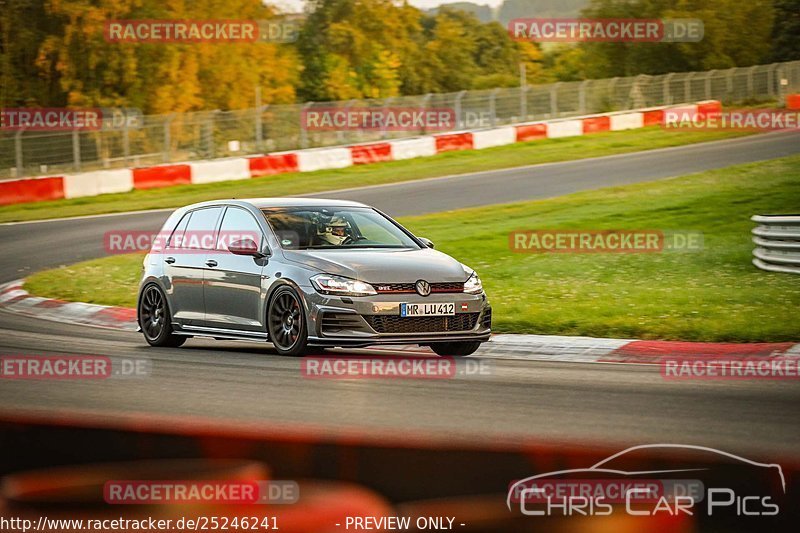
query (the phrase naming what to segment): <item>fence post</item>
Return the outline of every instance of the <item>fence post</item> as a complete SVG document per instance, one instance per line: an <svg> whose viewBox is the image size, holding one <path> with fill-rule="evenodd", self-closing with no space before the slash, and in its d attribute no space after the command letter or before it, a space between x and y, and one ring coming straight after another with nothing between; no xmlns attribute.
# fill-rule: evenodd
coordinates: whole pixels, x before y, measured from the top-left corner
<svg viewBox="0 0 800 533"><path fill-rule="evenodd" d="M776 70L779 65L774 63L769 66L767 71L768 73L768 95L772 97L776 95L777 91L775 89L776 76L775 75Z"/></svg>
<svg viewBox="0 0 800 533"><path fill-rule="evenodd" d="M431 93L427 93L423 98L419 109L421 113L424 113L428 102L432 96L432 94ZM420 133L424 134L427 130L426 131L424 120L423 123L423 127Z"/></svg>
<svg viewBox="0 0 800 533"><path fill-rule="evenodd" d="M206 124L206 147L209 158L214 158L215 156L214 128L214 122L218 113L221 111L219 110L214 110L208 117Z"/></svg>
<svg viewBox="0 0 800 533"><path fill-rule="evenodd" d="M300 118L299 122L300 126L300 147L303 149L308 148L309 143L308 139L308 135L306 127L304 120L305 115L308 108L313 105L314 101L310 101L303 104L300 108Z"/></svg>
<svg viewBox="0 0 800 533"><path fill-rule="evenodd" d="M126 119L123 124L123 150L124 164L127 166L129 163L130 151L129 134L128 123Z"/></svg>
<svg viewBox="0 0 800 533"><path fill-rule="evenodd" d="M749 99L754 97L754 77L756 66L748 68L747 81L747 91Z"/></svg>
<svg viewBox="0 0 800 533"><path fill-rule="evenodd" d="M490 94L490 126L495 127L497 123L496 102L496 96L499 89L493 89Z"/></svg>
<svg viewBox="0 0 800 533"><path fill-rule="evenodd" d="M468 92L465 90L461 90L463 91L458 92L455 98L454 103L454 108L456 120L455 129L462 129L463 120L462 113L462 103L461 103L463 96Z"/></svg>
<svg viewBox="0 0 800 533"><path fill-rule="evenodd" d="M691 72L686 75L684 82L684 100L689 103L692 99L691 92L692 94L691 82L693 78L696 73L695 72Z"/></svg>
<svg viewBox="0 0 800 533"><path fill-rule="evenodd" d="M15 147L16 173L16 177L22 177L23 173L23 160L22 141L22 137L23 129L21 129L16 132L15 137Z"/></svg>
<svg viewBox="0 0 800 533"><path fill-rule="evenodd" d="M522 122L526 122L528 117L527 104L527 93L528 89L527 85L520 88L520 117Z"/></svg>
<svg viewBox="0 0 800 533"><path fill-rule="evenodd" d="M383 100L382 111L382 117L383 119L381 127L381 139L383 140L387 138L388 136L386 121L386 117L388 116L388 110L390 102L393 100L393 97L387 97Z"/></svg>
<svg viewBox="0 0 800 533"><path fill-rule="evenodd" d="M550 92L550 118L556 118L558 111L558 89L563 82L557 82L552 85Z"/></svg>
<svg viewBox="0 0 800 533"><path fill-rule="evenodd" d="M163 152L163 163L169 163L171 158L170 156L171 148L171 132L170 128L172 119L173 119L174 115L170 115L165 118L163 126L163 135L164 139Z"/></svg>
<svg viewBox="0 0 800 533"><path fill-rule="evenodd" d="M707 73L705 80L705 100L712 100L712 79L713 75L718 71L716 70L712 70Z"/></svg>
<svg viewBox="0 0 800 533"><path fill-rule="evenodd" d="M73 164L74 170L79 171L81 170L81 161L80 144L79 129L73 129L72 134L73 156Z"/></svg>
<svg viewBox="0 0 800 533"><path fill-rule="evenodd" d="M662 99L662 105L670 105L672 102L672 97L670 87L670 83L675 74L676 73L669 73L664 76L663 80Z"/></svg>
<svg viewBox="0 0 800 533"><path fill-rule="evenodd" d="M256 150L261 152L261 147L263 143L263 134L262 113L263 111L261 103L261 87L256 85L255 92L255 106L254 110L255 114L255 132Z"/></svg>
<svg viewBox="0 0 800 533"><path fill-rule="evenodd" d="M726 75L726 91L728 95L728 100L735 100L734 95L734 77L737 70L734 66L734 68L728 69L728 73Z"/></svg>

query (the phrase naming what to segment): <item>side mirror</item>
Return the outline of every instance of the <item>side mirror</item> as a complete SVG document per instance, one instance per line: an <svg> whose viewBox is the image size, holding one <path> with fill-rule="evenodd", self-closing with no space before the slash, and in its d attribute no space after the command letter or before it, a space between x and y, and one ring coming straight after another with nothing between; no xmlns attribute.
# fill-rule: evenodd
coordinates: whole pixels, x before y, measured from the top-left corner
<svg viewBox="0 0 800 533"><path fill-rule="evenodd" d="M228 248L229 252L235 255L250 256L257 258L267 257L258 247L255 241L249 238L244 239L238 240L231 243Z"/></svg>
<svg viewBox="0 0 800 533"><path fill-rule="evenodd" d="M434 247L434 243L430 240L426 238L422 237L417 238L427 247L433 249Z"/></svg>

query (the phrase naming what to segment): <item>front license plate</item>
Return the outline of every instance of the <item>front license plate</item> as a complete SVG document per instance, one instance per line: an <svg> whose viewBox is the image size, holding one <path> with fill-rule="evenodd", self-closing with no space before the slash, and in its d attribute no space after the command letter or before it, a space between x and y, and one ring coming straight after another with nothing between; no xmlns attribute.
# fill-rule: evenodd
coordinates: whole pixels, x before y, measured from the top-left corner
<svg viewBox="0 0 800 533"><path fill-rule="evenodd" d="M423 304L401 303L400 306L400 317L423 316L440 316L455 315L455 303L437 303Z"/></svg>

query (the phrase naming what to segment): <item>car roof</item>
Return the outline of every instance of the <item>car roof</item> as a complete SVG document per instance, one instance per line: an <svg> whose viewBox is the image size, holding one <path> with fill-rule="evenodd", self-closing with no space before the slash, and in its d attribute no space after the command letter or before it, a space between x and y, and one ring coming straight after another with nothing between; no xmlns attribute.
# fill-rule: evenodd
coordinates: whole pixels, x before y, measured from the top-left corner
<svg viewBox="0 0 800 533"><path fill-rule="evenodd" d="M234 199L222 199L203 202L187 206L183 209L190 209L204 206L217 205L250 205L258 209L289 207L370 207L364 204L352 201L315 198L291 197L280 197L276 198L256 198Z"/></svg>

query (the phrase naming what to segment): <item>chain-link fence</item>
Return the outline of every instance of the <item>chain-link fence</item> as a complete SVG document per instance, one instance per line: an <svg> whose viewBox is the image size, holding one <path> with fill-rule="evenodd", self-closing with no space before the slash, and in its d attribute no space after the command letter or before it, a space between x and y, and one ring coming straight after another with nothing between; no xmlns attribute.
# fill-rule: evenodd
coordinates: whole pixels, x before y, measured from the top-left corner
<svg viewBox="0 0 800 533"><path fill-rule="evenodd" d="M111 130L42 132L0 131L0 177L53 174L195 160L373 141L424 134L424 129L413 131L311 131L302 127L302 113L316 107L348 109L357 107L384 108L445 108L453 110L457 129L473 128L714 99L730 104L776 101L782 103L787 93L800 92L800 61L731 69L556 83L545 85L380 99L264 106L238 111L217 111L141 117L136 126Z"/></svg>

